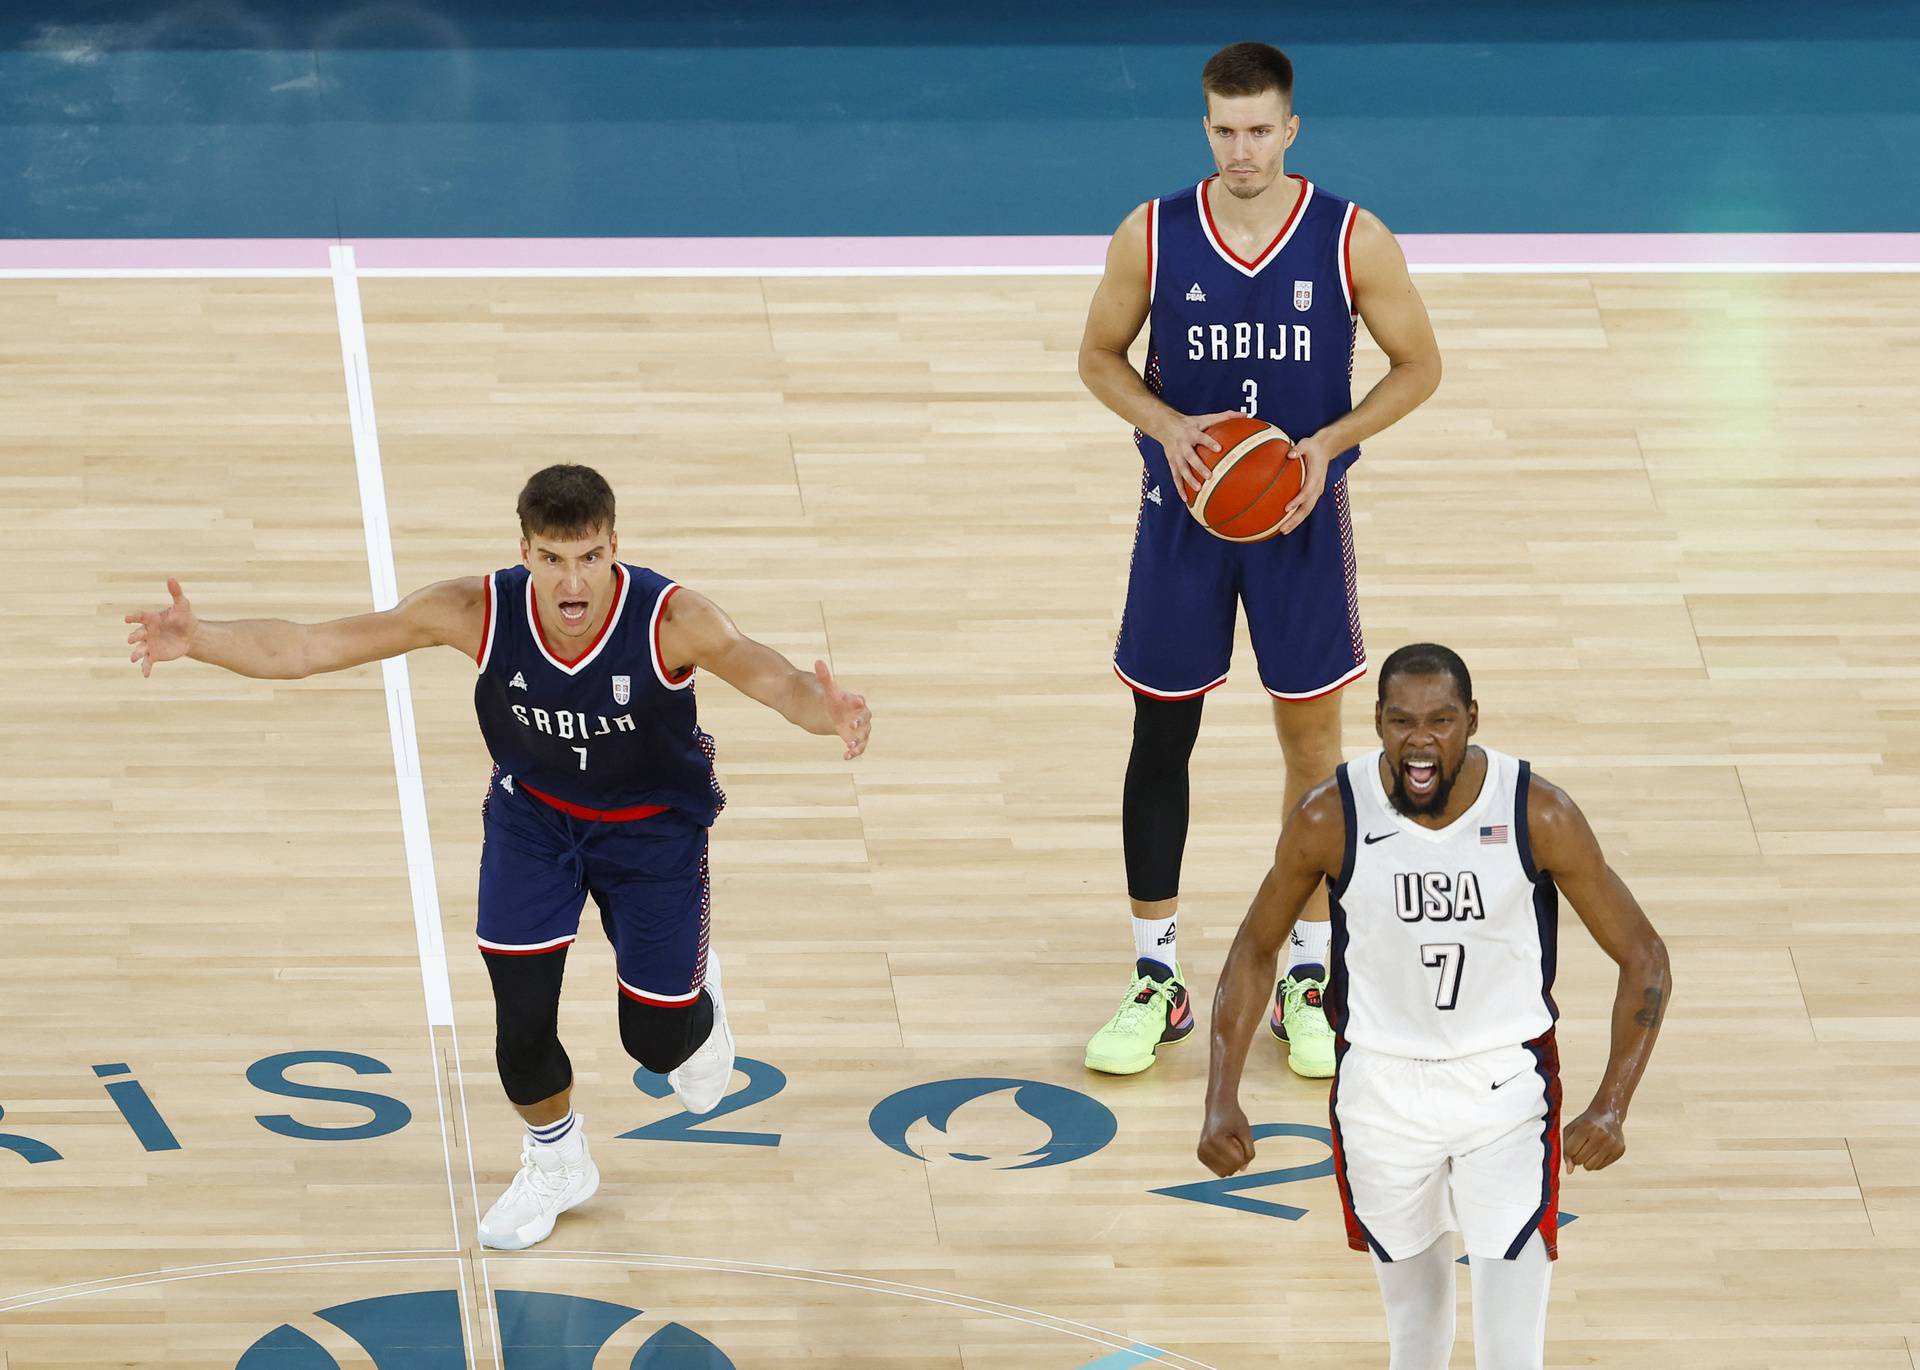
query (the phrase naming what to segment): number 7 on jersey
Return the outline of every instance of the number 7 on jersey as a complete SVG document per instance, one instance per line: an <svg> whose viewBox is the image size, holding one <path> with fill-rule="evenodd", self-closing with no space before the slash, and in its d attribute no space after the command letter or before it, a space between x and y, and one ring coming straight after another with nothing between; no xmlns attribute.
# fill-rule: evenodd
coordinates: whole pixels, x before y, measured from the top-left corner
<svg viewBox="0 0 1920 1370"><path fill-rule="evenodd" d="M1457 1005L1460 982L1465 956L1465 945L1457 943L1428 943L1421 946L1422 965L1440 972L1435 1000L1436 1009L1453 1010Z"/></svg>

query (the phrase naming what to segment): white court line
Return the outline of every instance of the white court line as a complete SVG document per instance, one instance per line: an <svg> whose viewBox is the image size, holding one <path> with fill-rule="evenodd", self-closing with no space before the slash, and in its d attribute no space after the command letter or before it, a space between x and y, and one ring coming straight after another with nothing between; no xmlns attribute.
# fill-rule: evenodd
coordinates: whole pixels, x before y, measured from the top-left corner
<svg viewBox="0 0 1920 1370"><path fill-rule="evenodd" d="M0 268L0 279L279 279L302 278L326 279L333 273L327 268L284 267L252 268L191 267L179 268L82 268L49 267L45 268Z"/></svg>
<svg viewBox="0 0 1920 1370"><path fill-rule="evenodd" d="M452 1026L453 1014L410 692L409 676L404 655L381 661L415 923L429 1027ZM352 247L331 247L333 289L339 326L353 446L374 609L385 612L399 603L363 320Z"/></svg>
<svg viewBox="0 0 1920 1370"><path fill-rule="evenodd" d="M356 270L355 275L373 278L648 278L671 279L738 278L980 277L1097 277L1104 271L1101 265L994 266L936 265L905 267L752 266L734 267L483 267L437 268L391 267ZM1413 275L1601 275L1634 274L1681 275L1912 274L1920 271L1920 262L1591 262L1570 261L1538 263L1409 263ZM314 268L84 268L0 268L0 280L121 279L279 279L324 278L334 273Z"/></svg>
<svg viewBox="0 0 1920 1370"><path fill-rule="evenodd" d="M465 1124L466 1099L450 990L406 659L403 655L381 661L413 912L431 1048L435 1026L449 1028L456 1087ZM335 245L329 251L373 601L376 612L391 609L399 600L378 439L365 328L352 247ZM463 1248L445 1114L440 1117L454 1247ZM479 1213L470 1124L465 1135L474 1212ZM463 1335L470 1367L473 1361L461 1257ZM440 1061L436 1050L429 1052L438 1100L440 1096Z"/></svg>
<svg viewBox="0 0 1920 1370"><path fill-rule="evenodd" d="M489 1263L484 1257L477 1262L482 1273L487 1305L489 1322L493 1340L495 1370L503 1370L501 1359L502 1353L500 1328L498 1317L497 1303L492 1290Z"/></svg>

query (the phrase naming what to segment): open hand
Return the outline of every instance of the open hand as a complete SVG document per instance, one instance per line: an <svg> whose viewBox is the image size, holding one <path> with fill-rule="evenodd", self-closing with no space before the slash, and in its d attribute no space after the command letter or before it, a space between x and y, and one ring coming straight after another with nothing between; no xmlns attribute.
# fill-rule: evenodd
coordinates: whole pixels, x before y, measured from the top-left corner
<svg viewBox="0 0 1920 1370"><path fill-rule="evenodd" d="M141 667L143 677L150 677L152 668L156 664L185 656L189 651L197 625L197 618L177 579L168 577L167 586L172 601L169 607L152 613L130 613L124 616L124 622L136 625L126 640L132 647L129 660Z"/></svg>
<svg viewBox="0 0 1920 1370"><path fill-rule="evenodd" d="M836 684L826 663L817 659L813 670L821 686L831 721L847 748L844 759L851 760L862 754L866 748L871 730L871 715L863 696L842 691Z"/></svg>

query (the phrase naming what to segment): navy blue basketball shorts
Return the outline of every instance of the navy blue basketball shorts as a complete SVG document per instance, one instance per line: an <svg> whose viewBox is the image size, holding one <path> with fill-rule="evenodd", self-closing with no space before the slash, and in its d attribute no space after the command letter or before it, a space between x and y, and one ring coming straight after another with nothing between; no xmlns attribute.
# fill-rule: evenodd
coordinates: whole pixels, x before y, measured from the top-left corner
<svg viewBox="0 0 1920 1370"><path fill-rule="evenodd" d="M1208 533L1190 513L1177 489L1150 478L1144 482L1124 615L1115 656L1115 671L1133 690L1158 699L1187 699L1203 694L1227 680L1234 639L1237 605L1244 605L1260 679L1270 695L1282 700L1305 700L1328 694L1365 674L1367 667L1357 599L1354 547L1346 476L1334 478L1304 523L1287 535L1255 543L1232 543Z"/></svg>
<svg viewBox="0 0 1920 1370"><path fill-rule="evenodd" d="M706 981L711 906L707 830L671 810L629 822L578 818L524 792L510 776L495 771L483 808L484 838L480 865L477 932L480 948L491 954L540 954L568 946L575 940L587 895L594 899L615 954L620 993L643 1003L668 1007L691 1005Z"/></svg>

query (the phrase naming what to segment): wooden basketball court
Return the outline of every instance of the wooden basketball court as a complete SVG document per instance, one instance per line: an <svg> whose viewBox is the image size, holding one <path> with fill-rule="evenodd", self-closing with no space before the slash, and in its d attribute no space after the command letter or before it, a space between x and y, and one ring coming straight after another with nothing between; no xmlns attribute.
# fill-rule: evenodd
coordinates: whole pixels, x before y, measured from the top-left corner
<svg viewBox="0 0 1920 1370"><path fill-rule="evenodd" d="M471 931L485 757L469 703L474 666L448 650L413 657L402 689L378 667L296 683L249 681L184 661L143 680L125 659L123 612L160 603L172 572L204 617L333 617L369 607L369 551L333 286L327 279L0 281L0 501L16 575L0 616L0 929L0 1365L9 1370L535 1367L1348 1367L1385 1365L1384 1325L1369 1262L1347 1250L1327 1161L1325 1087L1294 1078L1264 1037L1248 1070L1248 1115L1271 1125L1251 1187L1215 1185L1194 1159L1207 1048L1202 1037L1131 1080L1089 1076L1080 1053L1125 986L1129 954L1117 817L1131 706L1109 668L1140 481L1126 432L1074 378L1088 278L362 279L389 540L400 589L515 561L514 495L532 469L560 459L598 466L620 494L621 554L713 595L749 631L803 663L822 655L876 710L873 747L858 764L710 680L699 693L731 802L715 831L715 931L744 1068L730 1112L692 1127L640 1087L617 1039L611 953L590 924L573 952L562 1028L604 1188L528 1253L481 1252L474 1222L518 1165L519 1128L493 1076L490 997ZM1920 940L1912 892L1920 857L1920 424L1911 405L1920 277L1862 275L1422 276L1448 367L1436 399L1371 445L1352 477L1365 625L1372 659L1415 637L1448 642L1474 669L1484 738L1573 792L1671 948L1677 997L1615 1169L1568 1179L1547 1362L1638 1370L1915 1370L1920 1326ZM1278 831L1282 769L1244 643L1231 682L1210 698L1195 767L1182 957L1203 1001ZM1612 970L1567 911L1558 990L1570 1117L1604 1063ZM1371 678L1348 691L1348 746L1371 746ZM430 1021L442 940L452 1024ZM408 846L404 797L416 775L425 823Z"/></svg>

